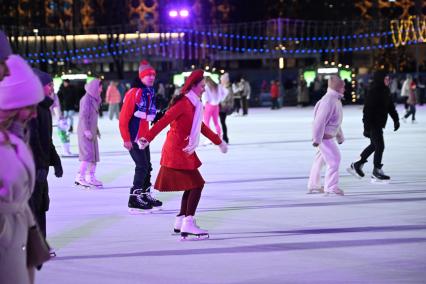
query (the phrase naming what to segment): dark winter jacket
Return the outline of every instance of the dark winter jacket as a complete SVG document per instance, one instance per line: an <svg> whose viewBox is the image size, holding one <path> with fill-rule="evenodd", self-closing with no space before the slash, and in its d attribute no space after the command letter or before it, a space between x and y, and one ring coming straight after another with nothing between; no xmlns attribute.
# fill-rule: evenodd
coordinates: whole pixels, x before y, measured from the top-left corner
<svg viewBox="0 0 426 284"><path fill-rule="evenodd" d="M399 119L398 114L393 103L390 92L389 88L384 84L384 79L387 73L381 72L377 72L374 76L373 81L366 95L364 104L363 115L364 130L369 131L374 128L383 129L386 125L388 115L390 115L394 122L394 123L398 123Z"/></svg>
<svg viewBox="0 0 426 284"><path fill-rule="evenodd" d="M30 206L36 214L37 211L47 211L49 207L48 187L47 182L47 177L49 166L54 166L56 172L58 168L62 171L61 161L53 144L52 137L52 116L49 108L53 104L53 100L47 97L37 105L37 117L33 119L29 122L30 134L30 146L33 153L36 169L36 181L35 188L30 201Z"/></svg>
<svg viewBox="0 0 426 284"><path fill-rule="evenodd" d="M57 95L60 101L61 106L61 110L64 111L75 110L77 105L77 100L78 102L77 95L73 87L69 85L67 88L62 85L59 90Z"/></svg>

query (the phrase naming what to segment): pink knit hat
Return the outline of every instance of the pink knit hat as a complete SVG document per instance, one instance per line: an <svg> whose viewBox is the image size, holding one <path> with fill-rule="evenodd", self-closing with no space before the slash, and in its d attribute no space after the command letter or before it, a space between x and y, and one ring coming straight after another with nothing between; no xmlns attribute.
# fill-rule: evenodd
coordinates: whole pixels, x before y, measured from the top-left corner
<svg viewBox="0 0 426 284"><path fill-rule="evenodd" d="M146 60L142 60L140 63L139 68L139 78L141 79L146 76L149 75L156 75L156 71L155 70Z"/></svg>
<svg viewBox="0 0 426 284"><path fill-rule="evenodd" d="M10 55L6 61L8 67L11 75L6 77L0 82L0 109L5 110L15 109L38 104L38 103L44 99L44 92L40 81L31 68L24 59L17 55Z"/></svg>

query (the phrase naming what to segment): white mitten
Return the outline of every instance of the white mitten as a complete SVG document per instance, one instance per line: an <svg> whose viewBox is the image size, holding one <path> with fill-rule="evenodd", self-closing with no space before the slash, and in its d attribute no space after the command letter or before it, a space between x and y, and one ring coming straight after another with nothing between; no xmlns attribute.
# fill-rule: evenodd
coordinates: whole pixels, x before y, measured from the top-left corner
<svg viewBox="0 0 426 284"><path fill-rule="evenodd" d="M220 151L223 153L227 153L228 149L228 147L226 143L225 142L221 142L223 143L219 144Z"/></svg>
<svg viewBox="0 0 426 284"><path fill-rule="evenodd" d="M142 137L141 139L137 140L137 143L139 147L139 149L143 150L144 149L149 145L149 143L146 139Z"/></svg>
<svg viewBox="0 0 426 284"><path fill-rule="evenodd" d="M85 130L84 132L84 136L89 140L92 140L93 139L93 135L92 134L89 130Z"/></svg>

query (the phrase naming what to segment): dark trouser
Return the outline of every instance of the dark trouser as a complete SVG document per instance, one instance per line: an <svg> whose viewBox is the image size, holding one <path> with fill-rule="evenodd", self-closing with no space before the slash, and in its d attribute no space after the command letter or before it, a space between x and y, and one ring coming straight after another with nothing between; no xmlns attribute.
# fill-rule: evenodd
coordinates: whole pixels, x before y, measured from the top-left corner
<svg viewBox="0 0 426 284"><path fill-rule="evenodd" d="M272 98L272 105L271 109L279 109L278 98Z"/></svg>
<svg viewBox="0 0 426 284"><path fill-rule="evenodd" d="M408 106L407 100L408 102L408 97L404 97L403 102L404 102L404 106L405 110L408 110L409 104Z"/></svg>
<svg viewBox="0 0 426 284"><path fill-rule="evenodd" d="M412 121L416 120L415 119L416 108L415 105L410 104L408 107L409 107L407 112L404 117L404 118L408 118L411 114L412 116Z"/></svg>
<svg viewBox="0 0 426 284"><path fill-rule="evenodd" d="M248 113L248 100L246 96L242 96L241 98L243 113L243 115L247 115Z"/></svg>
<svg viewBox="0 0 426 284"><path fill-rule="evenodd" d="M194 216L200 199L201 197L202 188L198 189L196 189L188 190L184 191L181 202L181 206L180 211L178 215L179 216L185 215L186 216Z"/></svg>
<svg viewBox="0 0 426 284"><path fill-rule="evenodd" d="M367 162L368 157L374 152L374 167L379 169L382 168L382 158L385 146L384 145L383 131L382 128L374 128L369 131L370 137L370 145L369 145L365 148L361 154L361 158L360 162L363 163Z"/></svg>
<svg viewBox="0 0 426 284"><path fill-rule="evenodd" d="M132 148L129 152L132 158L135 163L135 171L133 183L133 189L148 189L151 185L151 176L152 166L150 160L150 153L149 146L142 150L138 146L134 141L132 144Z"/></svg>
<svg viewBox="0 0 426 284"><path fill-rule="evenodd" d="M238 112L237 113L238 115L241 107L241 98L234 98L234 111Z"/></svg>
<svg viewBox="0 0 426 284"><path fill-rule="evenodd" d="M229 139L227 133L227 129L226 120L227 114L224 112L219 112L220 120L222 128L223 136L223 140L227 143L229 143Z"/></svg>
<svg viewBox="0 0 426 284"><path fill-rule="evenodd" d="M32 211L38 225L44 237L46 237L46 211L48 211L49 205L48 188L48 184L47 179L42 181L36 181L35 184L34 190L29 201L29 205Z"/></svg>

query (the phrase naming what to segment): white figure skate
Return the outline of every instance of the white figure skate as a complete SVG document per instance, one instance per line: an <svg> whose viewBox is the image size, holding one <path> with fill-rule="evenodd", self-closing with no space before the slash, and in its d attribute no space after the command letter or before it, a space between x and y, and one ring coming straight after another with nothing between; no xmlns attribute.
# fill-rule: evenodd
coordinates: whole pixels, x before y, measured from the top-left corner
<svg viewBox="0 0 426 284"><path fill-rule="evenodd" d="M177 216L175 217L174 228L174 233L179 234L181 231L182 225L183 223L183 219L186 217L183 215L179 216Z"/></svg>
<svg viewBox="0 0 426 284"><path fill-rule="evenodd" d="M90 188L90 184L88 183L87 182L82 175L78 174L77 175L75 179L75 184L76 186L84 189L88 189Z"/></svg>
<svg viewBox="0 0 426 284"><path fill-rule="evenodd" d="M100 181L96 179L94 175L86 175L86 181L89 185L90 187L101 188L103 187L103 183Z"/></svg>
<svg viewBox="0 0 426 284"><path fill-rule="evenodd" d="M188 216L184 218L183 217L183 221L181 229L181 239L182 241L189 240L201 240L208 239L209 237L208 231L200 228L196 225L196 222L193 216Z"/></svg>
<svg viewBox="0 0 426 284"><path fill-rule="evenodd" d="M323 196L344 196L344 191L338 188L336 188L336 189L328 191L325 191L325 195Z"/></svg>

